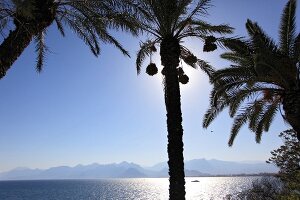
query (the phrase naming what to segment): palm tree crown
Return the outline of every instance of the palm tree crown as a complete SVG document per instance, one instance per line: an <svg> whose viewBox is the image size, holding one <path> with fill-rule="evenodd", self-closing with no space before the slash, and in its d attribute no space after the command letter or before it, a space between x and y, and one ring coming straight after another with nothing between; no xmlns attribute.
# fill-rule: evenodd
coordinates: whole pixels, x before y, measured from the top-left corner
<svg viewBox="0 0 300 200"><path fill-rule="evenodd" d="M183 156L183 143L182 138L183 134L180 95L179 81L183 84L187 83L189 79L181 67L178 67L181 59L188 65L194 67L199 67L210 76L213 70L209 64L195 56L187 47L183 46L184 38L191 37L197 38L205 42L203 51L212 51L217 48L216 43L224 38L217 39L211 34L223 34L232 32L232 28L227 25L222 25L214 26L200 19L200 16L206 15L210 4L210 0L199 0L195 1L191 0L127 0L133 7L133 11L140 22L140 26L143 31L147 33L151 38L146 41L141 43L140 48L137 54L136 64L138 73L140 73L142 64L146 57L151 55L156 52L158 47L160 50L161 63L163 66L162 72L164 79L165 102L167 114L168 141L169 173L170 178L169 195L169 199L185 199L185 188ZM151 61L146 70L149 75L155 75L158 71L156 64Z"/></svg>
<svg viewBox="0 0 300 200"><path fill-rule="evenodd" d="M47 48L44 42L44 37L49 26L53 23L57 24L57 28L64 37L65 33L65 26L69 27L74 32L89 46L92 52L96 56L100 54L100 50L99 41L113 44L126 55L129 54L108 31L111 28L121 29L137 34L137 25L133 17L124 12L124 3L120 0L103 0L99 1L95 0L5 0L0 3L0 33L4 39L0 47L0 79L4 76L13 63L28 45L34 37L35 38L37 57L37 70L41 72L45 53Z"/></svg>
<svg viewBox="0 0 300 200"><path fill-rule="evenodd" d="M138 16L141 22L141 28L152 36L152 39L147 40L146 42L142 42L136 60L137 72L140 73L142 64L145 58L155 52L158 45L161 45L162 41L167 38L171 38L180 43L180 47L179 56L186 64L194 68L199 67L208 74L212 73L213 69L204 61L198 58L186 47L181 42L188 37L195 37L205 42L204 51L212 51L216 49L215 42L222 41L223 37L218 39L210 35L216 33L221 34L232 33L232 28L225 24L214 26L200 19L200 16L204 16L207 15L207 10L210 6L210 0L202 0L198 1L188 0L163 0L165 1L157 0L136 0L131 2L134 2L139 14Z"/></svg>
<svg viewBox="0 0 300 200"><path fill-rule="evenodd" d="M234 118L234 120L229 141L230 147L243 124L248 123L249 129L256 133L256 141L260 143L262 133L268 131L274 117L283 107L284 113L283 118L294 128L300 140L300 89L299 74L300 70L299 66L300 56L300 33L296 34L295 20L296 0L290 0L286 5L283 11L279 32L279 44L276 44L262 29L257 23L248 20L246 24L246 28L249 35L249 39L229 39L223 43L230 51L221 55L221 57L232 62L231 67L219 70L213 74L212 79L214 87L211 93L211 98L210 107L204 117L203 126L207 127L224 108L228 107L230 116Z"/></svg>

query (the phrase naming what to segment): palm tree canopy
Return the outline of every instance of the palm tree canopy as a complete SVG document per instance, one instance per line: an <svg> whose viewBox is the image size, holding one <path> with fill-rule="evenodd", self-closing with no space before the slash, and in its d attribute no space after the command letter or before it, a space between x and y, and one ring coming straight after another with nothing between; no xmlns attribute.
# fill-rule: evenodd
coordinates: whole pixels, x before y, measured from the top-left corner
<svg viewBox="0 0 300 200"><path fill-rule="evenodd" d="M127 0L130 4L134 6L137 18L140 20L142 30L151 35L153 38L141 43L140 50L137 55L136 66L137 64L137 71L139 74L143 62L145 58L153 53L153 47L160 44L163 39L170 37L176 38L180 42L182 42L184 38L193 37L206 41L207 37L214 33L221 34L232 33L233 29L226 24L216 25L212 25L200 19L200 17L207 15L207 10L210 6L211 0L196 0L198 1L189 0ZM180 46L181 50L180 57L187 64L193 67L199 66L202 69L207 73L212 73L212 68L204 61L194 57L193 53L181 44ZM193 57L196 59L190 59L188 59Z"/></svg>
<svg viewBox="0 0 300 200"><path fill-rule="evenodd" d="M204 117L203 126L207 128L220 112L225 108L229 107L229 114L234 120L229 141L230 147L243 124L248 123L248 128L256 133L256 141L260 143L262 132L267 132L276 113L281 110L281 104L285 112L284 118L295 128L288 116L292 116L300 121L299 114L299 101L293 100L293 114L288 115L290 109L285 109L287 104L284 102L289 99L288 94L292 93L293 98L298 97L300 85L299 81L300 41L300 34L296 35L295 26L295 18L296 0L290 0L286 5L282 14L279 35L279 44L276 44L263 30L257 23L247 20L246 27L249 37L250 38L228 39L224 41L224 45L229 51L222 54L221 57L234 63L230 67L216 71L212 76L213 89L211 93L210 103L210 107Z"/></svg>
<svg viewBox="0 0 300 200"><path fill-rule="evenodd" d="M124 49L120 43L110 34L109 29L114 29L128 31L135 35L138 33L138 28L136 19L124 11L127 7L122 0L47 0L5 0L0 2L0 33L5 40L10 30L11 30L15 27L23 27L30 32L29 24L36 24L37 30L39 25L45 23L47 17L49 18L50 24L55 23L60 33L65 37L65 27L70 28L81 39L89 46L93 54L97 57L100 53L100 41L106 43L112 44L120 50L124 54L129 56L128 52ZM41 72L44 57L47 47L45 46L44 39L48 25L47 27L35 31L33 36L36 42L37 60L37 70Z"/></svg>

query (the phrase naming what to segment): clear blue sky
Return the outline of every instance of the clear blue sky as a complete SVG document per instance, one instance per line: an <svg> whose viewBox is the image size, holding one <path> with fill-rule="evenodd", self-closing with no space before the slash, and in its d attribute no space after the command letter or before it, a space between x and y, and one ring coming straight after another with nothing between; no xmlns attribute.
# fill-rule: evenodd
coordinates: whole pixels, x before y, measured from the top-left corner
<svg viewBox="0 0 300 200"><path fill-rule="evenodd" d="M44 71L38 75L35 70L35 58L34 45L30 45L12 67L5 78L0 81L1 96L0 101L0 172L17 167L46 168L54 166L67 165L72 166L80 164L121 162L125 160L143 165L150 165L167 160L167 146L166 117L161 74L151 77L146 74L136 75L135 62L135 54L138 49L140 39L132 37L123 33L115 33L121 42L130 52L132 58L125 57L114 47L102 44L102 52L99 58L95 58L84 44L69 30L65 39L60 36L54 25L47 32L47 44L50 49L46 61ZM270 155L270 151L281 145L281 141L277 136L279 132L289 128L278 115L269 132L263 135L261 144L255 144L254 134L248 131L246 127L241 130L233 146L229 148L227 143L232 122L227 112L222 113L207 130L202 128L202 118L208 106L208 98L211 87L204 73L199 70L186 69L186 73L190 76L190 83L181 87L185 150L184 155L186 159L202 158L240 161L245 160L266 160ZM209 16L204 19L214 24L227 23L236 28L235 35L246 36L245 23L247 18L257 21L270 36L277 39L280 15L287 0L276 1L272 0L214 0ZM213 53L202 53L202 42L196 40L188 40L187 44L197 56L208 61L216 68L226 67L230 64L219 58L220 50ZM157 56L156 65L161 64Z"/></svg>

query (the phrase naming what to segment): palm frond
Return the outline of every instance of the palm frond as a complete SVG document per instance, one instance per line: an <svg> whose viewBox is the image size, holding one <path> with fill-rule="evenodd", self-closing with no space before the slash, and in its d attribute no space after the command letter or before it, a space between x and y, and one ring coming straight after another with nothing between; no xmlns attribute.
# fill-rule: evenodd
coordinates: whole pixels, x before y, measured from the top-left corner
<svg viewBox="0 0 300 200"><path fill-rule="evenodd" d="M181 49L180 58L188 65L196 69L198 67L210 77L211 77L212 73L214 73L214 68L205 61L198 58L187 48L185 46L181 45L180 48Z"/></svg>
<svg viewBox="0 0 300 200"><path fill-rule="evenodd" d="M282 52L286 55L290 55L291 54L292 44L295 37L295 31L296 27L295 22L296 4L296 0L289 0L284 9L282 14L280 27L279 31L280 35L280 48Z"/></svg>
<svg viewBox="0 0 300 200"><path fill-rule="evenodd" d="M203 128L208 128L208 127L217 116L217 115L225 109L227 105L225 101L221 101L221 99L216 105L218 106L213 106L211 105L209 109L206 112L203 118L202 124Z"/></svg>
<svg viewBox="0 0 300 200"><path fill-rule="evenodd" d="M55 22L57 26L57 28L63 37L65 36L65 32L62 24L60 20L56 17L55 20Z"/></svg>
<svg viewBox="0 0 300 200"><path fill-rule="evenodd" d="M128 51L118 42L116 38L112 36L109 32L110 29L121 30L130 32L135 35L140 31L140 27L138 25L138 20L134 16L129 13L131 7L127 3L130 1L112 0L114 1L108 0L99 1L93 0L88 1L67 1L59 2L59 6L57 20L59 22L65 22L90 48L94 55L99 55L100 49L99 43L100 41L114 45L118 49L125 55L129 56ZM61 32L62 30L60 24L58 24L58 28Z"/></svg>
<svg viewBox="0 0 300 200"><path fill-rule="evenodd" d="M229 78L233 81L231 82L240 81L249 80L255 76L255 71L254 71L252 66L248 67L249 66L243 67L245 66L239 66L237 67L231 67L222 69L215 72L214 73L211 81L213 82L211 83L216 83L221 80L225 80L228 78Z"/></svg>
<svg viewBox="0 0 300 200"><path fill-rule="evenodd" d="M187 2L184 2L186 3L182 5L183 7L179 10L178 14L175 19L177 19L176 20L173 26L172 31L177 38L181 33L189 24L194 19L199 15L207 15L207 11L210 6L211 8L211 0L199 0L196 6L190 11L188 15L184 17L179 17L185 12L182 12L186 9L187 9L188 4L192 2L191 1Z"/></svg>
<svg viewBox="0 0 300 200"><path fill-rule="evenodd" d="M248 56L247 57L239 55L238 53L234 52L226 52L222 54L221 53L220 57L229 61L239 66L241 66L241 68L246 67L252 67L252 69L254 65L252 57Z"/></svg>
<svg viewBox="0 0 300 200"><path fill-rule="evenodd" d="M254 51L252 48L251 42L242 38L223 38L218 40L223 44L224 48L233 52L241 56L241 57L244 56L250 57L254 52Z"/></svg>
<svg viewBox="0 0 300 200"><path fill-rule="evenodd" d="M146 56L150 56L152 52L151 51L151 47L155 44L154 41L148 40L145 42L141 42L140 44L140 48L137 54L136 63L137 70L137 74L139 74L141 69L142 64L146 57Z"/></svg>
<svg viewBox="0 0 300 200"><path fill-rule="evenodd" d="M253 106L252 104L253 110L252 114L251 112L251 117L249 117L249 126L248 126L250 130L254 131L252 132L260 133L258 122L260 121L264 107L264 104L261 99L260 101L254 101Z"/></svg>
<svg viewBox="0 0 300 200"><path fill-rule="evenodd" d="M0 35L4 38L5 38L7 33L8 33L9 29L9 25L13 20L13 16L15 15L15 11L14 6L11 6L10 3L3 1L5 2L0 2Z"/></svg>
<svg viewBox="0 0 300 200"><path fill-rule="evenodd" d="M251 41L252 47L255 53L257 53L261 51L262 50L267 50L274 53L279 54L277 55L281 54L281 53L275 43L262 29L257 23L255 23L248 19L246 23L246 28L250 37L251 37Z"/></svg>
<svg viewBox="0 0 300 200"><path fill-rule="evenodd" d="M255 70L259 76L269 76L273 78L274 82L275 82L285 88L289 88L296 84L295 83L295 79L297 72L296 66L290 58L286 56L279 56L275 54L271 54L270 52L265 52L261 54L257 54L254 59L255 59L255 67L254 65Z"/></svg>
<svg viewBox="0 0 300 200"><path fill-rule="evenodd" d="M212 5L211 4L211 0L199 0L196 6L195 7L190 13L187 18L194 18L194 16L202 15L206 15L208 14L207 11Z"/></svg>
<svg viewBox="0 0 300 200"><path fill-rule="evenodd" d="M253 104L249 104L249 105L241 109L241 113L237 115L234 119L233 125L231 131L231 132L228 143L229 146L232 146L235 139L238 133L241 128L248 120L252 114L253 110Z"/></svg>
<svg viewBox="0 0 300 200"><path fill-rule="evenodd" d="M200 59L198 59L196 63L197 68L198 67L204 72L211 78L212 75L215 71L215 69L205 61Z"/></svg>
<svg viewBox="0 0 300 200"><path fill-rule="evenodd" d="M74 2L73 7L82 13L86 13L88 11L93 18L90 18L96 21L102 20L106 24L109 29L113 29L125 31L132 33L133 35L137 35L140 30L140 19L137 19L132 7L130 1L125 0L120 0L108 1L110 0L96 1L95 0L88 3L83 2L79 3Z"/></svg>
<svg viewBox="0 0 300 200"><path fill-rule="evenodd" d="M35 36L36 49L37 57L36 68L37 72L41 72L43 68L43 66L45 59L45 55L47 50L47 46L45 44L45 31L40 31L37 36Z"/></svg>
<svg viewBox="0 0 300 200"><path fill-rule="evenodd" d="M293 44L292 55L293 56L291 56L293 60L295 63L300 62L300 32L295 39Z"/></svg>
<svg viewBox="0 0 300 200"><path fill-rule="evenodd" d="M129 57L130 57L129 52L118 42L116 38L115 38L111 35L109 34L107 30L103 29L101 29L101 32L98 32L98 34L101 40L102 41L106 43L113 44L118 49L125 55ZM98 31L100 30L96 30Z"/></svg>
<svg viewBox="0 0 300 200"><path fill-rule="evenodd" d="M257 123L255 131L254 129L256 137L255 138L257 143L260 143L263 131L268 131L269 127L273 120L278 109L278 105L279 103L278 98L276 101L271 103L272 104L266 105L264 106L264 110L260 116L260 118L258 122Z"/></svg>
<svg viewBox="0 0 300 200"><path fill-rule="evenodd" d="M234 117L236 114L238 110L245 100L248 99L257 94L258 91L246 88L244 89L238 90L235 95L231 95L229 99L228 98L229 106L229 115L230 117Z"/></svg>
<svg viewBox="0 0 300 200"><path fill-rule="evenodd" d="M192 20L191 19L190 24L193 28L192 29L193 32L197 32L201 34L215 34L213 33L222 34L229 34L233 33L233 28L226 24L216 25L212 25L204 21L200 20Z"/></svg>
<svg viewBox="0 0 300 200"><path fill-rule="evenodd" d="M235 38L236 39L226 38L228 39L223 39L221 42L225 49L227 49L231 50L222 54L221 53L221 58L225 59L241 67L242 68L252 68L252 70L254 65L255 65L254 61L253 56L254 51L252 50L250 45L249 42L245 41L241 39Z"/></svg>
<svg viewBox="0 0 300 200"><path fill-rule="evenodd" d="M8 21L8 20L5 16L1 16L0 14L0 33L4 38L4 32L7 27Z"/></svg>
<svg viewBox="0 0 300 200"><path fill-rule="evenodd" d="M269 131L269 128L279 108L280 100L280 98L277 98L275 101L268 105L268 108L267 106L266 111L264 115L261 120L262 126L264 127L264 131L267 132Z"/></svg>
<svg viewBox="0 0 300 200"><path fill-rule="evenodd" d="M89 28L91 27L85 28L84 24L84 19L82 22L82 17L75 15L67 14L69 15L64 16L62 19L69 27L72 30L78 35L78 37L82 39L90 48L90 49L95 56L98 56L100 53L100 49L97 38L96 34L92 31L94 30ZM76 19L78 20L74 20L74 18Z"/></svg>
<svg viewBox="0 0 300 200"><path fill-rule="evenodd" d="M29 19L33 19L34 17L33 12L35 5L34 6L34 1L30 1L30 0L29 1L17 0L12 0L12 2L14 5L16 11L15 11L17 16L19 16Z"/></svg>
<svg viewBox="0 0 300 200"><path fill-rule="evenodd" d="M113 29L130 32L132 35L137 36L140 32L142 28L142 25L137 21L135 17L134 18L131 14L125 13L114 13L112 14L110 13L103 16L101 16L107 18L107 22L108 28Z"/></svg>

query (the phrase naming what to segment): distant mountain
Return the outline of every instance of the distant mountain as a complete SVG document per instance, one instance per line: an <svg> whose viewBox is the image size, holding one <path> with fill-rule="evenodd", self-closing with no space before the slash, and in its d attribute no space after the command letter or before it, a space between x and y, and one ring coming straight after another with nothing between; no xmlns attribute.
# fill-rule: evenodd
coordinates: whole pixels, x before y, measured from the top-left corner
<svg viewBox="0 0 300 200"><path fill-rule="evenodd" d="M213 160L199 159L194 159L196 160L191 160L186 162L186 168L192 170L198 170L204 173L208 173L216 175L217 174L243 174L241 173L252 174L266 172L270 173L274 173L278 171L278 168L273 165L269 164L265 162L256 162L254 163L250 162L248 163L244 162L240 162L224 161L212 159Z"/></svg>
<svg viewBox="0 0 300 200"><path fill-rule="evenodd" d="M13 179L18 180L25 180L29 178L30 177L35 177L41 173L43 171L38 169L21 168L17 168L10 171L2 173L0 173L0 180L9 180Z"/></svg>
<svg viewBox="0 0 300 200"><path fill-rule="evenodd" d="M242 174L248 174L265 173L263 172L270 173L276 173L278 170L278 168L274 166L263 161L243 161L241 162L225 161L213 159L209 160L205 159L195 159L193 160L185 161L185 167L186 171L188 170L201 172L203 174L219 175ZM162 162L150 167L146 168L149 170L158 171L168 168L167 162Z"/></svg>
<svg viewBox="0 0 300 200"><path fill-rule="evenodd" d="M89 165L83 166L85 165L78 165L74 167L63 166L50 168L45 170L36 170L25 168L12 170L8 172L0 173L0 180L21 180L44 179L80 179L115 178L132 178L147 177L147 175L140 171L146 171L142 167L133 163L124 162L117 164L114 163L112 164L101 165L96 163Z"/></svg>
<svg viewBox="0 0 300 200"><path fill-rule="evenodd" d="M87 179L110 178L135 178L158 177L168 177L168 167L166 162L159 163L151 167L141 167L139 164L124 162L118 164L114 163L110 164L98 164L96 163L88 165L78 165L74 167L63 166L55 167L44 170L39 169L19 168L6 172L0 173L0 180L25 180L48 179ZM272 165L261 162L250 163L240 162L235 162L216 160L196 159L185 162L185 172L186 176L207 176L224 174L222 175L240 174L267 173L273 173L278 171L278 169Z"/></svg>

